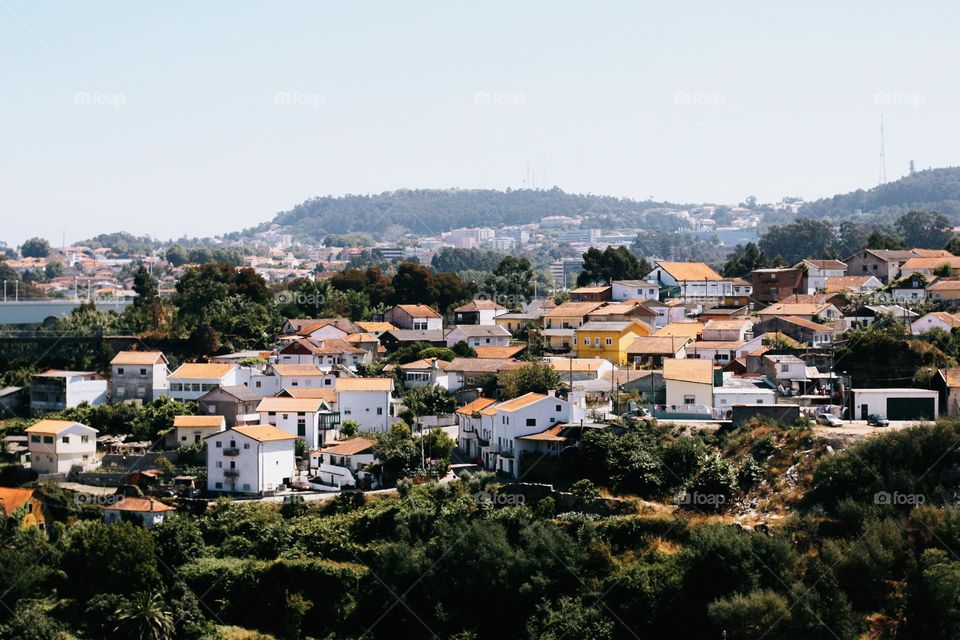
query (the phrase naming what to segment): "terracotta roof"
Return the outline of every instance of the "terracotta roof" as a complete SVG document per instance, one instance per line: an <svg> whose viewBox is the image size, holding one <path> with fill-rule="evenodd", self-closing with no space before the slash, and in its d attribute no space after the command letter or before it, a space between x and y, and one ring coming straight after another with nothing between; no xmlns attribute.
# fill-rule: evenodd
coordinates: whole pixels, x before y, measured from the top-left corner
<svg viewBox="0 0 960 640"><path fill-rule="evenodd" d="M440 314L430 307L426 305L418 304L402 304L395 307L402 310L412 317L420 317L441 318Z"/></svg>
<svg viewBox="0 0 960 640"><path fill-rule="evenodd" d="M328 375L314 364L275 364L271 365L278 375L286 377L287 376L300 377L304 376L319 377Z"/></svg>
<svg viewBox="0 0 960 640"><path fill-rule="evenodd" d="M824 259L818 260L810 259L806 259L801 262L809 264L820 269L844 269L847 267L846 263L836 260Z"/></svg>
<svg viewBox="0 0 960 640"><path fill-rule="evenodd" d="M0 487L0 506L3 510L4 514L8 517L15 512L32 497L34 493L32 489Z"/></svg>
<svg viewBox="0 0 960 640"><path fill-rule="evenodd" d="M71 426L77 424L81 424L81 426L87 426L74 421L48 419L44 419L25 429L25 432L29 433L48 434L53 435L57 434Z"/></svg>
<svg viewBox="0 0 960 640"><path fill-rule="evenodd" d="M576 329L577 332L605 332L622 333L630 331L639 332L649 332L650 328L639 321L630 320L628 321L612 321L590 320Z"/></svg>
<svg viewBox="0 0 960 640"><path fill-rule="evenodd" d="M323 400L319 398L307 398L285 397L274 396L272 397L263 398L258 405L256 411L261 412L315 412L320 410Z"/></svg>
<svg viewBox="0 0 960 640"><path fill-rule="evenodd" d="M627 348L626 353L629 355L667 355L671 357L682 349L682 348L693 340L689 337L685 336L644 336L638 338Z"/></svg>
<svg viewBox="0 0 960 640"><path fill-rule="evenodd" d="M589 313L602 306L603 303L597 302L564 302L547 312L544 316L548 318L553 317L582 317L588 315Z"/></svg>
<svg viewBox="0 0 960 640"><path fill-rule="evenodd" d="M663 375L665 380L671 380L691 382L703 384L712 384L714 365L711 360L701 359L665 359L663 365Z"/></svg>
<svg viewBox="0 0 960 640"><path fill-rule="evenodd" d="M487 358L456 358L448 364L447 369L449 371L485 372L496 373L505 367L510 363L517 362L511 359Z"/></svg>
<svg viewBox="0 0 960 640"><path fill-rule="evenodd" d="M698 349L703 350L721 350L725 349L734 350L744 345L744 341L737 340L733 341L711 341L701 340L690 343L687 348L689 353L696 353Z"/></svg>
<svg viewBox="0 0 960 640"><path fill-rule="evenodd" d="M806 303L780 302L763 309L758 313L761 315L802 316L812 316L817 315L831 305L827 303L820 304Z"/></svg>
<svg viewBox="0 0 960 640"><path fill-rule="evenodd" d="M951 256L931 257L915 257L908 260L901 266L901 270L933 270L943 265L947 265L955 269L960 268L960 257Z"/></svg>
<svg viewBox="0 0 960 640"><path fill-rule="evenodd" d="M603 285L599 286L587 286L579 287L575 289L570 292L572 294L582 294L603 293L611 289L611 285Z"/></svg>
<svg viewBox="0 0 960 640"><path fill-rule="evenodd" d="M566 437L559 435L568 426L564 424L557 424L541 432L518 437L519 440L533 441L562 442L567 441Z"/></svg>
<svg viewBox="0 0 960 640"><path fill-rule="evenodd" d="M674 322L668 324L655 332L652 335L656 337L696 337L701 334L705 325L698 322Z"/></svg>
<svg viewBox="0 0 960 640"><path fill-rule="evenodd" d="M167 360L162 352L158 351L120 351L111 361L111 365L152 365L160 362L167 363Z"/></svg>
<svg viewBox="0 0 960 640"><path fill-rule="evenodd" d="M486 300L481 299L477 300L473 300L455 309L454 312L474 312L484 310L506 310L506 308L491 300Z"/></svg>
<svg viewBox="0 0 960 640"><path fill-rule="evenodd" d="M231 364L211 363L189 363L182 365L173 373L168 377L172 379L219 379L229 374L236 366Z"/></svg>
<svg viewBox="0 0 960 640"><path fill-rule="evenodd" d="M613 303L609 303L589 313L587 317L601 317L613 315L621 315L632 314L639 315L656 316L655 312L641 304L639 300L635 299Z"/></svg>
<svg viewBox="0 0 960 640"><path fill-rule="evenodd" d="M294 387L282 389L282 392L293 398L314 398L322 400L329 404L336 403L336 392L333 387L325 388L312 388Z"/></svg>
<svg viewBox="0 0 960 640"><path fill-rule="evenodd" d="M952 328L960 326L960 318L956 315L945 312L931 312L913 321L915 323L920 321L927 317L932 317L937 319L946 324Z"/></svg>
<svg viewBox="0 0 960 640"><path fill-rule="evenodd" d="M583 372L597 372L603 364L608 364L607 360L596 358L550 358L547 362L553 369L560 373L572 371Z"/></svg>
<svg viewBox="0 0 960 640"><path fill-rule="evenodd" d="M781 317L780 320L786 322L812 330L816 332L829 333L835 332L835 329L831 326L822 324L808 320L804 318L792 316Z"/></svg>
<svg viewBox="0 0 960 640"><path fill-rule="evenodd" d="M365 332L357 333L351 334L345 337L344 340L349 343L358 342L378 342L378 339L374 336Z"/></svg>
<svg viewBox="0 0 960 640"><path fill-rule="evenodd" d="M455 413L457 413L468 416L487 408L496 403L494 399L482 397L478 397L478 398L467 404L455 410Z"/></svg>
<svg viewBox="0 0 960 640"><path fill-rule="evenodd" d="M927 287L927 291L956 291L960 290L960 279L939 279Z"/></svg>
<svg viewBox="0 0 960 640"><path fill-rule="evenodd" d="M295 440L296 436L290 434L272 425L255 425L251 426L240 426L234 427L227 431L235 431L240 434L261 442L288 440Z"/></svg>
<svg viewBox="0 0 960 640"><path fill-rule="evenodd" d="M478 358L494 358L507 359L512 358L527 348L524 345L496 346L490 345L488 346L480 346L474 348Z"/></svg>
<svg viewBox="0 0 960 640"><path fill-rule="evenodd" d="M416 370L425 369L431 369L435 368L440 370L444 370L447 368L448 362L435 358L431 358L427 359L422 359L399 365L399 369L412 369Z"/></svg>
<svg viewBox="0 0 960 640"><path fill-rule="evenodd" d="M391 322L356 322L357 326L366 332L382 332L391 330L396 328Z"/></svg>
<svg viewBox="0 0 960 640"><path fill-rule="evenodd" d="M264 395L244 385L222 385L202 396L201 400L208 395L219 391L228 394L241 401L251 401L261 399Z"/></svg>
<svg viewBox="0 0 960 640"><path fill-rule="evenodd" d="M723 280L723 277L705 263L701 262L671 262L657 261L657 266L661 268L672 276L676 281L716 281Z"/></svg>
<svg viewBox="0 0 960 640"><path fill-rule="evenodd" d="M830 276L825 279L825 290L829 293L837 293L851 291L858 291L874 276L866 275L860 276Z"/></svg>
<svg viewBox="0 0 960 640"><path fill-rule="evenodd" d="M960 387L960 368L946 368L939 370L940 375L943 376L947 386L951 388Z"/></svg>
<svg viewBox="0 0 960 640"><path fill-rule="evenodd" d="M338 378L336 384L336 391L378 391L380 392L393 390L393 378L345 378Z"/></svg>
<svg viewBox="0 0 960 640"><path fill-rule="evenodd" d="M358 437L336 443L337 444L320 449L320 453L339 455L354 455L364 451L370 448L375 444L375 440L361 437Z"/></svg>
<svg viewBox="0 0 960 640"><path fill-rule="evenodd" d="M548 395L531 392L515 398L498 404L495 407L497 412L503 411L512 412L531 405L548 397Z"/></svg>
<svg viewBox="0 0 960 640"><path fill-rule="evenodd" d="M745 326L750 327L753 323L745 318L738 320L708 320L704 326L704 330L740 330Z"/></svg>
<svg viewBox="0 0 960 640"><path fill-rule="evenodd" d="M114 511L141 512L166 512L175 510L175 509L153 498L129 497L125 497L118 502L112 505L105 507L105 510Z"/></svg>
<svg viewBox="0 0 960 640"><path fill-rule="evenodd" d="M225 425L225 417L216 415L179 415L174 417L173 424L174 428L223 428Z"/></svg>

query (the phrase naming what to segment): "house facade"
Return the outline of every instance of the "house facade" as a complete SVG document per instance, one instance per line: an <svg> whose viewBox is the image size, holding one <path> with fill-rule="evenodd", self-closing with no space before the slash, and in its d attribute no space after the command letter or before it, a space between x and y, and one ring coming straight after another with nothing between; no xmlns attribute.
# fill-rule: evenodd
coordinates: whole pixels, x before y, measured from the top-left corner
<svg viewBox="0 0 960 640"><path fill-rule="evenodd" d="M361 429L376 432L385 432L391 424L394 385L392 378L344 378L337 379L336 390L338 408L343 421L352 420L358 423Z"/></svg>
<svg viewBox="0 0 960 640"><path fill-rule="evenodd" d="M261 424L270 424L304 441L308 449L319 448L336 439L339 434L339 413L333 411L322 399L316 398L278 397L263 398L257 408Z"/></svg>
<svg viewBox="0 0 960 640"><path fill-rule="evenodd" d="M296 437L272 425L258 425L232 428L207 437L207 461L208 491L215 493L261 494L274 492L291 481L295 473L295 444Z"/></svg>
<svg viewBox="0 0 960 640"><path fill-rule="evenodd" d="M48 370L33 376L31 381L30 404L31 412L35 414L59 411L78 406L84 402L94 405L105 404L108 399L108 381L95 372Z"/></svg>
<svg viewBox="0 0 960 640"><path fill-rule="evenodd" d="M649 336L652 332L652 328L648 325L639 322L621 321L589 321L575 330L576 354L578 358L600 358L621 366L628 363L628 349L638 337Z"/></svg>
<svg viewBox="0 0 960 640"><path fill-rule="evenodd" d="M120 351L111 362L111 399L115 402L134 400L148 402L167 393L168 361L162 352Z"/></svg>
<svg viewBox="0 0 960 640"><path fill-rule="evenodd" d="M202 415L215 415L224 417L226 428L236 426L242 422L250 422L250 416L257 416L257 407L264 394L242 385L231 385L218 387L209 391L198 400L198 413Z"/></svg>
<svg viewBox="0 0 960 640"><path fill-rule="evenodd" d="M145 529L150 529L157 525L162 524L166 516L175 509L151 497L125 497L119 501L104 508L103 519L106 524L114 524L128 519L138 521Z"/></svg>
<svg viewBox="0 0 960 640"><path fill-rule="evenodd" d="M183 401L193 401L197 400L213 389L223 386L237 385L237 366L231 364L213 363L189 363L180 366L176 371L168 376L169 394L172 399Z"/></svg>
<svg viewBox="0 0 960 640"><path fill-rule="evenodd" d="M443 330L443 318L433 309L427 305L415 304L401 304L394 307L384 314L384 321L392 324L401 329L422 331Z"/></svg>
<svg viewBox="0 0 960 640"><path fill-rule="evenodd" d="M29 439L28 446L31 458L31 468L42 474L51 474L68 473L75 465L85 470L99 465L96 453L96 442L97 430L81 423L61 420L42 420L24 430Z"/></svg>

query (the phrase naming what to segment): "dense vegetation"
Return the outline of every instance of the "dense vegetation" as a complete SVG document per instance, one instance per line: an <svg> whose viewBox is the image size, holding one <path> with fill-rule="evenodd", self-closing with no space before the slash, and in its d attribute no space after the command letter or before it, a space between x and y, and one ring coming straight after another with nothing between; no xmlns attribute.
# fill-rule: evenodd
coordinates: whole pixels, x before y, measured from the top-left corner
<svg viewBox="0 0 960 640"><path fill-rule="evenodd" d="M626 425L625 431L591 436L579 466L593 479L573 482L572 494L518 493L484 473L447 484L401 485L399 496L374 498L348 493L322 505L217 502L206 514L181 513L149 532L133 524L100 525L96 508L70 501L69 494L52 485L41 492L59 520L47 541L39 532L9 525L0 530L0 583L8 585L0 620L3 638L239 638L251 628L278 638L588 638L595 640L638 637L794 639L953 638L960 634L960 562L952 550L960 547L960 509L955 504L960 423L944 421L868 439L829 456L806 429L754 422L729 433L682 436L665 426ZM715 491L724 486L728 498L712 513L680 499L676 507L662 497L673 492ZM414 456L405 435L398 434L397 459ZM604 487L619 497L602 498L593 486Z"/></svg>

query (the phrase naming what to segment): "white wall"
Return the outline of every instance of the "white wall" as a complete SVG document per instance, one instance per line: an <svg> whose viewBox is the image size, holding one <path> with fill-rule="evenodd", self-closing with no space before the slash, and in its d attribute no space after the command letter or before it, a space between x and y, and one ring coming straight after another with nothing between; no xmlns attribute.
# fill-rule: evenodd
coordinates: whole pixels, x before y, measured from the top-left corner
<svg viewBox="0 0 960 640"><path fill-rule="evenodd" d="M713 406L713 396L714 388L712 384L672 380L666 380L666 405L681 405L688 404L703 405L709 407ZM684 397L688 395L694 396L694 402L691 403L685 402Z"/></svg>
<svg viewBox="0 0 960 640"><path fill-rule="evenodd" d="M337 397L338 407L341 413L341 421L352 420L356 421L362 429L378 432L386 431L389 427L391 418L389 412L391 393L384 391L337 391Z"/></svg>
<svg viewBox="0 0 960 640"><path fill-rule="evenodd" d="M74 424L57 434L44 434L28 433L28 448L31 454L31 468L41 473L68 473L73 465L79 465L86 469L98 465L96 454L96 440L97 430L82 424ZM54 441L50 443L44 442L44 438L50 438ZM39 442L34 441L36 437L40 438ZM86 442L82 441L85 436Z"/></svg>
<svg viewBox="0 0 960 640"><path fill-rule="evenodd" d="M287 440L260 442L236 432L228 430L207 439L208 490L219 492L258 493L276 490L283 482L284 478L293 478L295 474L295 449L294 440ZM238 456L224 456L224 450L230 447L231 441L235 443L238 450ZM236 469L240 474L232 481L224 473L228 469Z"/></svg>

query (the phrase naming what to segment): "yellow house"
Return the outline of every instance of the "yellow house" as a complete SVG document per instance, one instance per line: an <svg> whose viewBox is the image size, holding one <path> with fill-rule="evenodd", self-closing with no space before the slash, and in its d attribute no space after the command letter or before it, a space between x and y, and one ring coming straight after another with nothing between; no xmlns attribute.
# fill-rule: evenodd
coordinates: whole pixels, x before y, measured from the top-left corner
<svg viewBox="0 0 960 640"><path fill-rule="evenodd" d="M566 352L572 349L575 338L575 330L584 323L588 314L604 305L600 302L565 302L548 311L544 316L544 327L541 333L548 341L550 350L557 352Z"/></svg>
<svg viewBox="0 0 960 640"><path fill-rule="evenodd" d="M643 323L635 321L588 321L575 330L575 350L578 358L601 358L618 365L625 365L628 361L627 351L637 338L648 336L653 332L651 327Z"/></svg>
<svg viewBox="0 0 960 640"><path fill-rule="evenodd" d="M0 488L0 509L4 517L18 519L22 527L37 527L42 530L46 530L46 521L42 504L35 494L33 489L15 488Z"/></svg>

